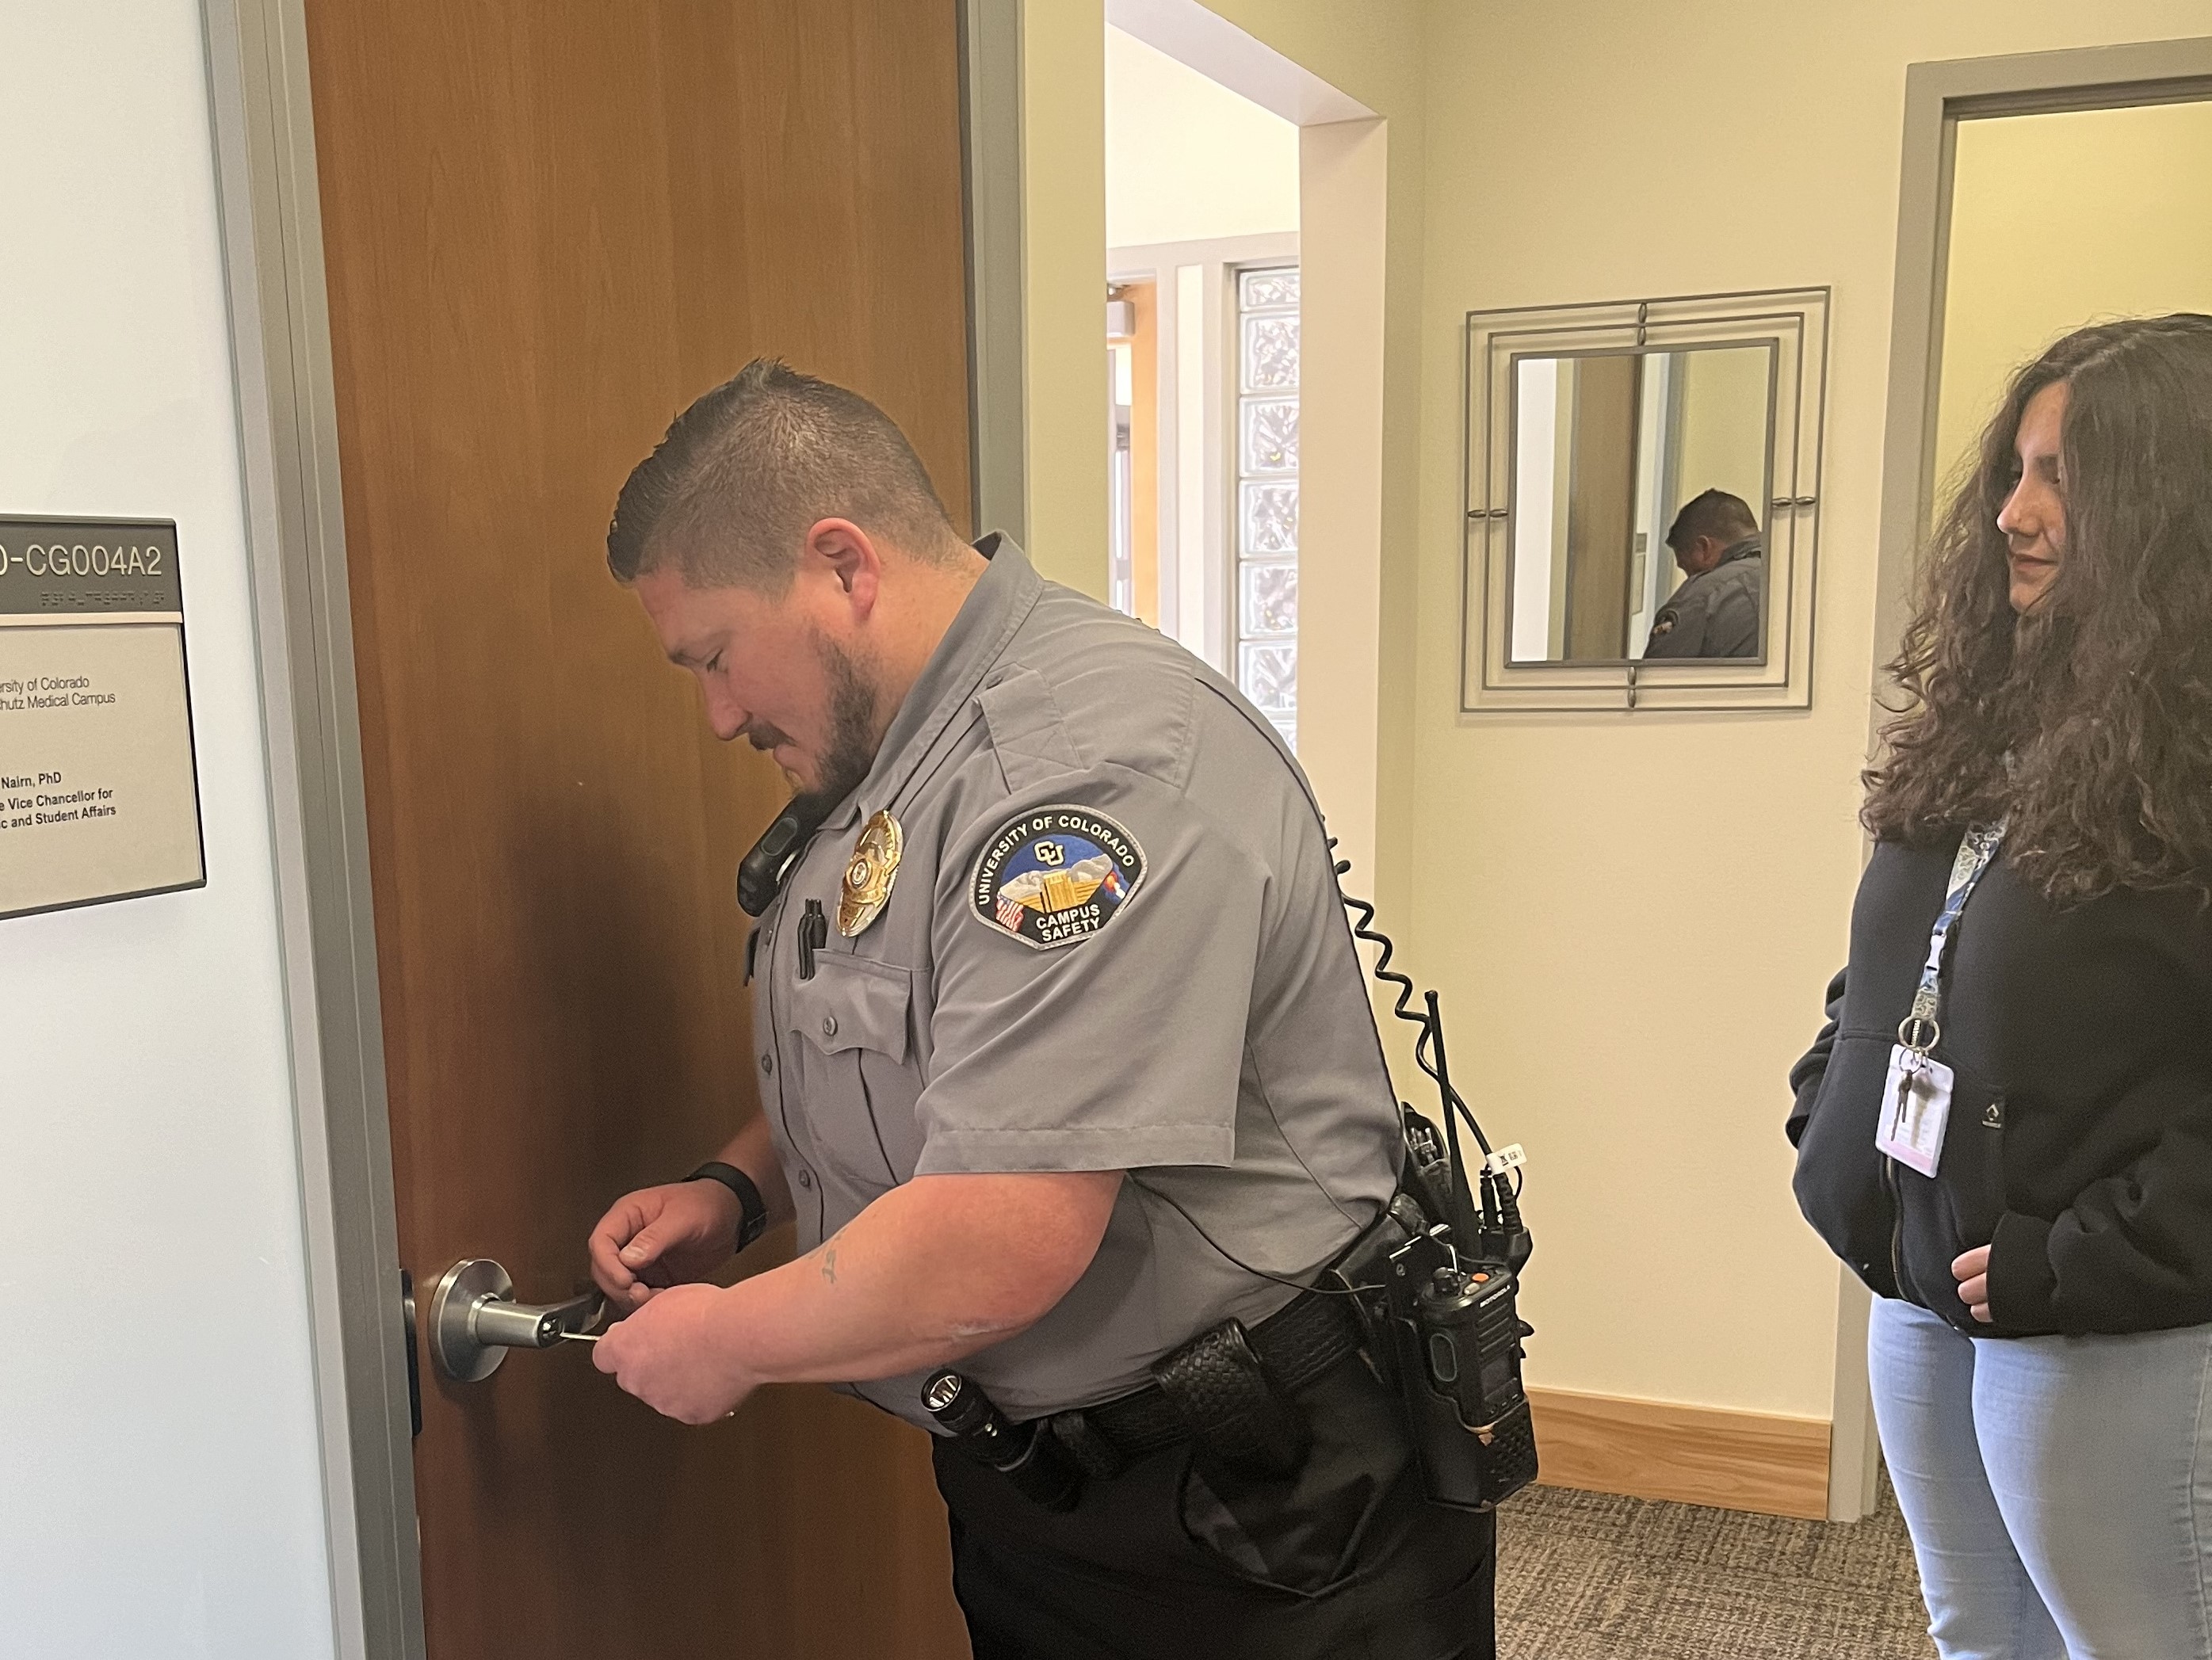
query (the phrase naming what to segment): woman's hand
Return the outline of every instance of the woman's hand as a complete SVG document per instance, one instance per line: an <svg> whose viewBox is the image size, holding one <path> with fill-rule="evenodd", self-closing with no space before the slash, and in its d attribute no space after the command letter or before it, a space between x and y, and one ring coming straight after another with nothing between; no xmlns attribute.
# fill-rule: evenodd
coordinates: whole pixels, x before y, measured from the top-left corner
<svg viewBox="0 0 2212 1660"><path fill-rule="evenodd" d="M1968 1306L1972 1318L1984 1324L1991 1324L1988 1273L1992 1247L1984 1245L1968 1251L1957 1257L1951 1265L1953 1274L1959 1283L1959 1296Z"/></svg>

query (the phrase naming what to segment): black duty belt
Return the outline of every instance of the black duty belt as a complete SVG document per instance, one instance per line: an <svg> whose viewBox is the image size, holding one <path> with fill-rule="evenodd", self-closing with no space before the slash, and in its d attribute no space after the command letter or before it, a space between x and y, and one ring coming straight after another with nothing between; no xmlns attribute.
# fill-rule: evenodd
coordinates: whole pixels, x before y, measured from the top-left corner
<svg viewBox="0 0 2212 1660"><path fill-rule="evenodd" d="M1314 1381L1363 1344L1362 1328L1346 1296L1307 1292L1261 1322L1249 1331L1249 1342L1279 1389L1288 1393ZM1191 1439L1193 1429L1158 1384L1150 1384L1122 1397L1080 1409L1088 1427L1103 1434L1122 1457L1132 1461Z"/></svg>

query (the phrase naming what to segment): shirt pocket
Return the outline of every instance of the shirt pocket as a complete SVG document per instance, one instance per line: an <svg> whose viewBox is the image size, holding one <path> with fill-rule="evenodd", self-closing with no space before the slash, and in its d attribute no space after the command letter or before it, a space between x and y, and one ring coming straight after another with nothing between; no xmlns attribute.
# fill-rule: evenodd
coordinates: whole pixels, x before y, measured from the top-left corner
<svg viewBox="0 0 2212 1660"><path fill-rule="evenodd" d="M913 1109L921 1087L913 1063L908 1021L912 989L911 970L847 953L818 953L814 977L794 982L789 1008L790 1031L805 1042L799 1106L818 1155L853 1181L880 1189L901 1183L911 1176L921 1143Z"/></svg>

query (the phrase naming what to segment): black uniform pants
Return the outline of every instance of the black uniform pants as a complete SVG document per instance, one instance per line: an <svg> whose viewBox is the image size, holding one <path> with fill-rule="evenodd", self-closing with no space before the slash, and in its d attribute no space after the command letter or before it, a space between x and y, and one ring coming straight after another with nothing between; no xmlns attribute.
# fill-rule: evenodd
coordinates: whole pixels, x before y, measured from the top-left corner
<svg viewBox="0 0 2212 1660"><path fill-rule="evenodd" d="M1157 1452L1109 1481L1090 1481L1074 1510L1054 1514L1026 1499L1005 1479L941 1439L935 1446L936 1476L951 1512L955 1589L969 1625L975 1660L1493 1660L1494 1518L1429 1505L1395 1398L1354 1354L1297 1394L1313 1427L1314 1449L1298 1473L1277 1481L1237 1478L1188 1445Z"/></svg>

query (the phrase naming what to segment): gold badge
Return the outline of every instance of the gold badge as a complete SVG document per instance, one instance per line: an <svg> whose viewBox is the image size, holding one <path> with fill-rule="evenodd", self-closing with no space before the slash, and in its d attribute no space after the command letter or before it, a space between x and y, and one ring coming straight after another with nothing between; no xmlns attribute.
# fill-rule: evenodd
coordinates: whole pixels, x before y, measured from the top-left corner
<svg viewBox="0 0 2212 1660"><path fill-rule="evenodd" d="M838 910L838 928L843 936L855 936L870 926L884 907L893 886L902 851L902 831L889 811L878 811L869 819L856 843L844 875Z"/></svg>

